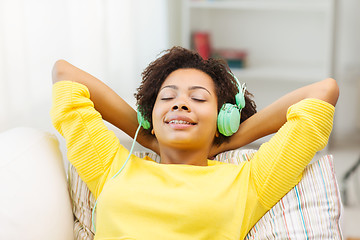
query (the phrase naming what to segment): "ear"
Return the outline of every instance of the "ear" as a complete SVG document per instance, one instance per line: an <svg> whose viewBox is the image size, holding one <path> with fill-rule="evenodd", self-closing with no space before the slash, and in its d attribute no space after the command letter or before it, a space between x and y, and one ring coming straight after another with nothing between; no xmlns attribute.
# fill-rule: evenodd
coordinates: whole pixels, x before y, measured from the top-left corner
<svg viewBox="0 0 360 240"><path fill-rule="evenodd" d="M152 135L155 135L154 129L152 129L151 132Z"/></svg>
<svg viewBox="0 0 360 240"><path fill-rule="evenodd" d="M218 130L216 130L215 137L219 137L220 134Z"/></svg>

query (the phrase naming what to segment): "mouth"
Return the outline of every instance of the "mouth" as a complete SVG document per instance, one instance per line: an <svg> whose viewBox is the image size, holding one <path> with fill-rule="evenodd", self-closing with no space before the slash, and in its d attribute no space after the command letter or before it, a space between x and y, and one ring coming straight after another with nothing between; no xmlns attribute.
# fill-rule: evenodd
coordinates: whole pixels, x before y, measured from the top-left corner
<svg viewBox="0 0 360 240"><path fill-rule="evenodd" d="M178 116L171 116L165 119L165 124L170 126L171 127L175 129L185 129L195 125L197 125L197 123L190 118L186 116L182 116L176 115Z"/></svg>
<svg viewBox="0 0 360 240"><path fill-rule="evenodd" d="M188 125L196 125L196 123L194 123L182 120L172 120L168 122L165 123L170 124L174 124L185 125L183 124Z"/></svg>

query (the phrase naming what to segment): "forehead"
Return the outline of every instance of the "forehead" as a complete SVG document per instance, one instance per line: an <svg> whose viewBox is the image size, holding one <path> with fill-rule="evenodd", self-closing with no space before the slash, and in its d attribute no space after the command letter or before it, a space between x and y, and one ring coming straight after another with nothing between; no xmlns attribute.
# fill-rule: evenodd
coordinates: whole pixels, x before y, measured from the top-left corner
<svg viewBox="0 0 360 240"><path fill-rule="evenodd" d="M207 74L200 70L196 69L178 69L174 71L166 78L161 87L161 89L165 86L172 85L176 85L179 89L183 88L187 88L193 86L201 86L212 92L215 92L215 86L213 81L211 77Z"/></svg>

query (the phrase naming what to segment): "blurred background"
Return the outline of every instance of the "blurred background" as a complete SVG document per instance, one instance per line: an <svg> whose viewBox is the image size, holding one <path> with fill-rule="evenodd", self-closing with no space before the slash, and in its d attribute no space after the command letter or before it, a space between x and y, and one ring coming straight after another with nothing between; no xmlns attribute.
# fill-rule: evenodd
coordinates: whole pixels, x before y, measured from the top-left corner
<svg viewBox="0 0 360 240"><path fill-rule="evenodd" d="M242 83L246 82L248 90L252 92L260 109L289 91L328 77L337 78L341 92L336 111L334 129L326 152L334 153L336 171L341 188L348 190L343 228L345 237L360 237L358 226L360 218L360 168L355 167L360 155L360 14L360 1L356 0L231 0L82 0L0 0L0 132L19 126L34 127L55 133L49 117L51 102L51 72L54 61L64 59L104 81L135 108L134 93L141 80L141 72L161 51L177 45L195 49L205 58L210 57L224 58ZM127 146L131 139L109 125ZM254 148L263 143L264 139L255 143Z"/></svg>

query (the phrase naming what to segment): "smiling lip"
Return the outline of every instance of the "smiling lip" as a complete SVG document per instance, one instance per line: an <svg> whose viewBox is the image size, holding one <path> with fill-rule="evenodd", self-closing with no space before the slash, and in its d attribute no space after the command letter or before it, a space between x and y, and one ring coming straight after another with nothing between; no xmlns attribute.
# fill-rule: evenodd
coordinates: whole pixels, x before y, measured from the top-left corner
<svg viewBox="0 0 360 240"><path fill-rule="evenodd" d="M166 124L175 129L185 129L193 126L197 124L192 119L185 116L173 116L166 118L165 121Z"/></svg>

